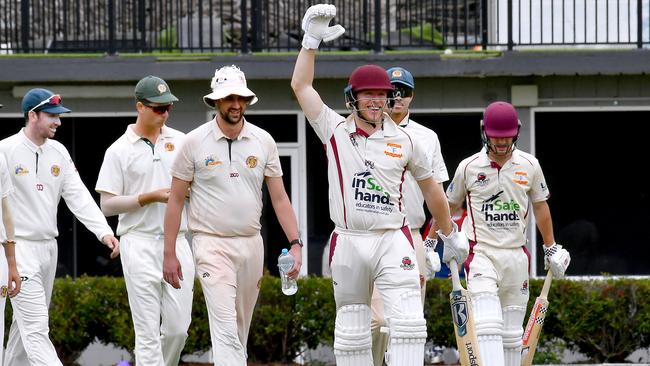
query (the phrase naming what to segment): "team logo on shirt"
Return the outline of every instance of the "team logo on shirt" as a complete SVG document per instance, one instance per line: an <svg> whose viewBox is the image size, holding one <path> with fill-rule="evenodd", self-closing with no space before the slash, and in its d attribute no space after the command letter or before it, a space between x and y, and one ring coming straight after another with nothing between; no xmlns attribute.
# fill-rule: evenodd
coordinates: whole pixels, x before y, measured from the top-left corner
<svg viewBox="0 0 650 366"><path fill-rule="evenodd" d="M60 172L60 167L57 165L55 164L51 166L51 172L52 176L57 177L59 176Z"/></svg>
<svg viewBox="0 0 650 366"><path fill-rule="evenodd" d="M166 151L170 152L174 151L175 147L173 143L169 142L164 145Z"/></svg>
<svg viewBox="0 0 650 366"><path fill-rule="evenodd" d="M257 165L258 160L257 157L253 156L249 156L246 160L246 163L249 168L255 168Z"/></svg>
<svg viewBox="0 0 650 366"><path fill-rule="evenodd" d="M384 151L385 155L396 158L401 158L402 156L402 146L398 144L392 143L387 143L386 150Z"/></svg>
<svg viewBox="0 0 650 366"><path fill-rule="evenodd" d="M218 165L222 164L222 162L216 159L217 158L213 155L208 155L204 160L204 162L205 166L211 169Z"/></svg>
<svg viewBox="0 0 650 366"><path fill-rule="evenodd" d="M522 294L523 295L527 295L529 291L529 287L528 280L525 280L522 285L522 286L520 290Z"/></svg>
<svg viewBox="0 0 650 366"><path fill-rule="evenodd" d="M410 257L406 256L402 258L402 265L401 263L400 267L405 270L410 270L414 269L415 265L411 259Z"/></svg>
<svg viewBox="0 0 650 366"><path fill-rule="evenodd" d="M28 170L21 165L20 164L16 166L14 171L16 176L22 176L28 174L29 174L29 170Z"/></svg>
<svg viewBox="0 0 650 366"><path fill-rule="evenodd" d="M479 172L475 181L474 184L482 187L486 185L490 180L484 172Z"/></svg>
<svg viewBox="0 0 650 366"><path fill-rule="evenodd" d="M521 171L516 171L515 174L515 178L514 176L513 182L522 185L528 185L529 181L528 180L528 176L527 172Z"/></svg>

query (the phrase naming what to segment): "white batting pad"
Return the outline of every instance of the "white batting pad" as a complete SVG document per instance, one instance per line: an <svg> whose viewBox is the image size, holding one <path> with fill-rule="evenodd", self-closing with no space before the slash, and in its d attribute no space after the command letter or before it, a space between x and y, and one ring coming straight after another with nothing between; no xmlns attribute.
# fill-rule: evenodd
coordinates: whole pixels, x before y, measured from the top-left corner
<svg viewBox="0 0 650 366"><path fill-rule="evenodd" d="M521 361L522 340L523 332L523 320L524 322L526 308L519 306L508 306L503 309L504 326L503 339L505 366L521 366Z"/></svg>
<svg viewBox="0 0 650 366"><path fill-rule="evenodd" d="M387 366L402 366L421 365L424 361L424 346L427 336L426 322L423 316L420 291L408 291L401 295L401 312L395 314L393 318L388 319L390 330L390 335L389 346L386 359Z"/></svg>
<svg viewBox="0 0 650 366"><path fill-rule="evenodd" d="M502 338L504 325L502 311L499 298L495 293L477 293L472 295L472 303L474 314L474 323L482 361L486 365L504 365L503 341Z"/></svg>
<svg viewBox="0 0 650 366"><path fill-rule="evenodd" d="M371 350L371 343L372 341L370 329L370 309L366 304L344 305L337 312L335 324L335 329L334 352L336 360L336 364L340 366L373 366Z"/></svg>

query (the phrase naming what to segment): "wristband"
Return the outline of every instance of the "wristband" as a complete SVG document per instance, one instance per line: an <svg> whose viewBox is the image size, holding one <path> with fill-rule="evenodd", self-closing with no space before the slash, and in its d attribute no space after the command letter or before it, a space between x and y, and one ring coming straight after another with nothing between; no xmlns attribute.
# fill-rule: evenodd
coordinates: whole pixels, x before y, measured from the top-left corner
<svg viewBox="0 0 650 366"><path fill-rule="evenodd" d="M298 244L302 249L303 245L302 241L299 237L298 239L293 239L295 240L290 241L290 246L295 245L293 244Z"/></svg>

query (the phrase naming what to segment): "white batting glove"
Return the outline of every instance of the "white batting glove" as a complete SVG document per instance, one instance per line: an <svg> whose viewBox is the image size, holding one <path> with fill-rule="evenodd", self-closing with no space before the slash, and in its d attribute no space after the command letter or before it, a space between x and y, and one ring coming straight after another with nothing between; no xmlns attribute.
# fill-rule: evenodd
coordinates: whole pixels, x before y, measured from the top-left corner
<svg viewBox="0 0 650 366"><path fill-rule="evenodd" d="M550 247L544 246L544 250L545 258L544 256L545 270L550 269L554 277L560 279L564 277L566 269L567 269L570 263L571 259L569 252L560 245L554 242Z"/></svg>
<svg viewBox="0 0 650 366"><path fill-rule="evenodd" d="M316 4L307 9L302 21L302 28L305 33L302 42L302 46L307 49L318 49L319 46L322 40L327 42L335 39L342 35L346 30L340 25L329 26L330 21L336 16L336 8L334 5L326 4Z"/></svg>
<svg viewBox="0 0 650 366"><path fill-rule="evenodd" d="M469 253L469 243L466 236L462 233L458 231L458 227L456 223L452 222L453 229L449 236L444 235L441 230L437 231L439 238L444 242L443 262L448 263L452 260L450 259L455 259L458 264L462 264L466 260Z"/></svg>
<svg viewBox="0 0 650 366"><path fill-rule="evenodd" d="M441 270L441 263L440 258L437 252L435 252L435 248L437 244L437 239L426 238L424 241L425 261L426 277L428 281L436 276L434 275Z"/></svg>

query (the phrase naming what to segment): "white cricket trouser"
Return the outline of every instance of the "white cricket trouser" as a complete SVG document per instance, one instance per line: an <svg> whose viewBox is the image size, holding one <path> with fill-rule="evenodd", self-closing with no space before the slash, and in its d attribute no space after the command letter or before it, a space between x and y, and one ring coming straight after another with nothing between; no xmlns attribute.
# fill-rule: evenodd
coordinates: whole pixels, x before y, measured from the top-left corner
<svg viewBox="0 0 650 366"><path fill-rule="evenodd" d="M382 366L388 342L388 334L380 332L381 327L388 327L384 314L384 308L382 298L380 293L376 286L374 286L371 301L371 312L372 316L371 321L372 343L373 362L375 366ZM424 305L426 286L425 254L422 237L418 229L411 229L411 234L420 276L421 294L422 305Z"/></svg>
<svg viewBox="0 0 650 366"><path fill-rule="evenodd" d="M420 291L419 269L409 230L406 228L373 232L360 232L336 228L330 244L332 278L334 283L334 292L337 309L344 305L359 304L370 305L373 282L381 295L385 317L390 318L397 312L401 312L401 294L410 291Z"/></svg>
<svg viewBox="0 0 650 366"><path fill-rule="evenodd" d="M177 366L187 337L187 331L190 325L195 269L189 244L182 234L178 236L176 243L176 254L181 266L183 277L180 289L176 289L163 280L164 237L134 232L130 232L120 237L121 260L135 332L135 357L137 365L150 366Z"/></svg>
<svg viewBox="0 0 650 366"><path fill-rule="evenodd" d="M18 366L52 366L63 365L58 358L55 349L49 337L49 316L48 311L51 298L56 270L58 249L56 239L37 241L32 241L16 237L16 260L18 270L23 279L20 293L12 299L13 319L9 335L5 357L5 365Z"/></svg>
<svg viewBox="0 0 650 366"><path fill-rule="evenodd" d="M489 293L497 295L500 299L501 308L511 306L521 306L526 307L529 297L529 269L530 257L525 246L517 248L496 248L470 242L470 254L465 263L465 269L468 277L467 286L470 294Z"/></svg>
<svg viewBox="0 0 650 366"><path fill-rule="evenodd" d="M193 236L192 244L197 272L204 294L207 307L213 352L213 361L215 366L245 366L247 357L246 345L253 313L259 292L259 285L263 272L264 249L262 237L258 234L250 237L221 237L198 233Z"/></svg>
<svg viewBox="0 0 650 366"><path fill-rule="evenodd" d="M9 277L8 276L8 266L4 252L3 248L0 248L0 286L2 286L0 289L0 366L4 365L3 364L4 350L4 341L5 319L5 315L6 297L8 296L7 289Z"/></svg>

